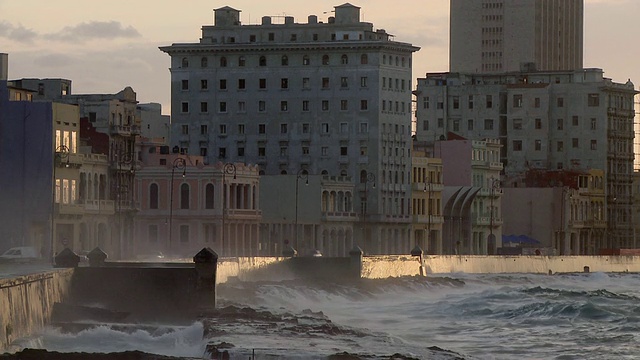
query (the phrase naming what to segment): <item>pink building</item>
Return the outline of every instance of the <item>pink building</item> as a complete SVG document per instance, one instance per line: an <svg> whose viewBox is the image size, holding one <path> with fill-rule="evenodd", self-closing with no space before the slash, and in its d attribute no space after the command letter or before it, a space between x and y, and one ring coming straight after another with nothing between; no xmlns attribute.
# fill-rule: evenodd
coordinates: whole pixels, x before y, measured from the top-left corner
<svg viewBox="0 0 640 360"><path fill-rule="evenodd" d="M259 205L259 166L237 163L217 163L212 165L204 164L203 157L178 154L170 154L167 147L153 146L143 151L141 167L136 174L136 195L140 202L140 210L135 218L135 255L146 255L161 252L170 256L192 256L204 247L210 247L220 256L230 256L237 257L258 255L259 247L259 225L262 217Z"/></svg>

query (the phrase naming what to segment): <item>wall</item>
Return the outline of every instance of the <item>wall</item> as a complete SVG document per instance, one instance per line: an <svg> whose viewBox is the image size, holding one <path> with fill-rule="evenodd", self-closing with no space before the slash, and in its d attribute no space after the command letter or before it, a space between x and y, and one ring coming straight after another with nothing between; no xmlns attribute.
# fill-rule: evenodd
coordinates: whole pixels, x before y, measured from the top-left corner
<svg viewBox="0 0 640 360"><path fill-rule="evenodd" d="M65 269L42 273L22 276L10 279L0 279L0 352L7 348L12 340L29 335L40 330L44 326L50 322L54 303L64 301L68 296L68 291L73 273L73 269Z"/></svg>

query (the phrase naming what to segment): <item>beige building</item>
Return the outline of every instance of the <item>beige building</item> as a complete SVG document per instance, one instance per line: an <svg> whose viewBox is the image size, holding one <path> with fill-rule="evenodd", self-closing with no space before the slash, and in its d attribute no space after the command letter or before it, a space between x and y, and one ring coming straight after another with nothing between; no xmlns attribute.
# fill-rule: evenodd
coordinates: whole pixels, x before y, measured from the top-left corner
<svg viewBox="0 0 640 360"><path fill-rule="evenodd" d="M427 254L443 254L443 249L442 235L444 220L442 209L442 192L444 188L442 172L442 160L440 159L427 157L424 152L414 151L412 153L412 205L411 209L413 218L412 225L412 229L413 243L418 246Z"/></svg>
<svg viewBox="0 0 640 360"><path fill-rule="evenodd" d="M583 65L583 0L450 0L450 72L483 73L498 73L520 71L524 69L546 71L582 69Z"/></svg>
<svg viewBox="0 0 640 360"><path fill-rule="evenodd" d="M410 159L412 108L412 53L419 49L411 44L396 41L392 35L370 23L361 21L360 8L349 3L335 7L335 13L324 21L311 14L303 24L288 16L282 18L265 16L260 25L245 25L240 22L240 10L224 7L215 10L215 24L203 26L200 42L176 44L160 48L171 56L172 142L183 153L202 155L209 163L227 161L257 164L264 175L297 174L302 168L310 174L353 179L355 188L354 209L366 209L367 227L354 234L355 241L373 254L383 252L384 243L407 254L411 249L410 182L411 163Z"/></svg>

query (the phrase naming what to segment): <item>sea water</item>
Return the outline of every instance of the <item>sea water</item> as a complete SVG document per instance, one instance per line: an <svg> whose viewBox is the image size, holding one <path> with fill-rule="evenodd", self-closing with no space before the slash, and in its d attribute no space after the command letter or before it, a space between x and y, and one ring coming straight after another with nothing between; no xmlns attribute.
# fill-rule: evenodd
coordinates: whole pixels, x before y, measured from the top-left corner
<svg viewBox="0 0 640 360"><path fill-rule="evenodd" d="M52 327L31 338L18 341L19 346L66 352L115 352L130 350L188 358L211 358L205 349L208 343L228 350L232 358L245 359L325 359L331 355L347 353L363 359L413 358L424 359L634 359L640 358L640 274L585 274L544 275L522 274L480 275L450 274L445 276L411 277L380 280L317 282L292 281L247 283L235 282L218 285L218 307L224 310L218 316L201 319L185 326L167 326L159 324L131 325L101 324L71 334Z"/></svg>

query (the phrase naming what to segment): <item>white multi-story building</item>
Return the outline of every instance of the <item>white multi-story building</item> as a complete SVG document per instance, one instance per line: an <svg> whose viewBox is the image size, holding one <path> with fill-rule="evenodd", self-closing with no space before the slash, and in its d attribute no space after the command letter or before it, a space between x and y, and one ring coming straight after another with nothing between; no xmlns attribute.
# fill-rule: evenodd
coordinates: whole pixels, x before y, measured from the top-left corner
<svg viewBox="0 0 640 360"><path fill-rule="evenodd" d="M324 23L312 14L306 23L296 23L293 17L285 17L277 23L278 18L263 17L261 25L241 25L239 11L226 6L215 10L215 25L203 25L201 41L160 47L171 56L172 128L171 145L183 153L202 155L210 164L217 161L259 164L261 175L295 174L304 169L311 175L350 177L356 181L355 207L371 226L354 236L356 244L377 254L385 246L393 252L409 253L410 249L410 213L412 53L419 49L410 44L395 41L392 35L381 29L375 30L373 24L360 21L360 8L349 4L335 7L335 14Z"/></svg>
<svg viewBox="0 0 640 360"><path fill-rule="evenodd" d="M489 73L519 71L523 68L534 69L546 71L579 69L583 67L583 0L452 0L450 4L450 72Z"/></svg>
<svg viewBox="0 0 640 360"><path fill-rule="evenodd" d="M584 173L592 169L604 169L605 175L610 238L616 237L613 247L628 247L633 245L630 221L632 200L634 95L638 94L630 81L624 84L616 83L604 77L601 69L584 69L574 71L552 72L521 72L487 75L454 74L427 74L427 78L419 79L416 93L418 104L416 137L418 142L426 146L441 138L459 137L471 139L498 138L502 144L501 161L505 166L503 184L507 187L527 187L527 177L532 171L545 170ZM561 186L564 184L547 184L547 186Z"/></svg>

